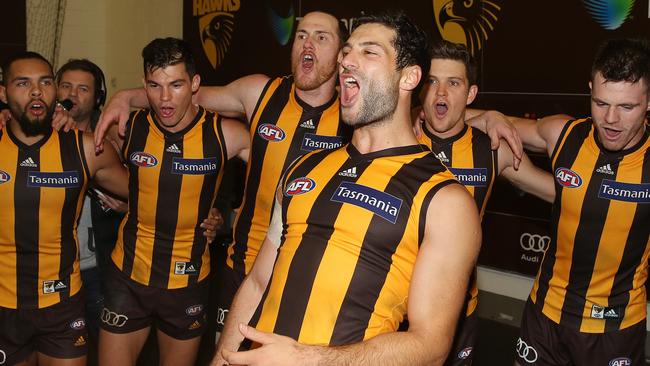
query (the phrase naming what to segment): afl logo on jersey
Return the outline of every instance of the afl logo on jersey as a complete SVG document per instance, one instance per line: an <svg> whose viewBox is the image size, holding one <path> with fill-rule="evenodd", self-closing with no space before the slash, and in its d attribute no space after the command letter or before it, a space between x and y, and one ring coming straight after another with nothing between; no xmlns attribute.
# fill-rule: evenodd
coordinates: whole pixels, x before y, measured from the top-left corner
<svg viewBox="0 0 650 366"><path fill-rule="evenodd" d="M130 155L130 159L133 164L140 167L152 167L158 165L158 159L154 156L148 153L144 152L135 152Z"/></svg>
<svg viewBox="0 0 650 366"><path fill-rule="evenodd" d="M561 185L568 188L579 188L582 184L582 178L575 172L569 169L560 167L560 168L556 169L555 174L556 181Z"/></svg>
<svg viewBox="0 0 650 366"><path fill-rule="evenodd" d="M314 189L316 185L315 181L310 178L305 177L301 177L293 180L287 186L284 193L287 196L291 196L303 194L308 192Z"/></svg>
<svg viewBox="0 0 650 366"><path fill-rule="evenodd" d="M11 178L11 177L7 172L0 170L0 184L1 184L8 182Z"/></svg>
<svg viewBox="0 0 650 366"><path fill-rule="evenodd" d="M268 141L275 142L279 142L285 139L286 135L282 129L277 126L270 124L263 124L259 126L257 131L259 136Z"/></svg>

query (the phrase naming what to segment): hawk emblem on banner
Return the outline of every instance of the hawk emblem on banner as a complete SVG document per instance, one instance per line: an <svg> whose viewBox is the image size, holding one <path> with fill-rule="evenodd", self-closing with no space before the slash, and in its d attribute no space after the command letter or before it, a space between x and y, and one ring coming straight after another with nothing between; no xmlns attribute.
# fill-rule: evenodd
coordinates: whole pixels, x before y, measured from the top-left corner
<svg viewBox="0 0 650 366"><path fill-rule="evenodd" d="M483 0L433 0L433 11L437 27L443 39L452 42L466 45L471 54L475 55L483 48L484 44L498 19L498 17L501 7L493 1Z"/></svg>
<svg viewBox="0 0 650 366"><path fill-rule="evenodd" d="M215 70L221 64L230 46L234 29L234 14L225 12L215 12L205 15L199 19L199 29L201 36L201 40L204 52L212 66Z"/></svg>

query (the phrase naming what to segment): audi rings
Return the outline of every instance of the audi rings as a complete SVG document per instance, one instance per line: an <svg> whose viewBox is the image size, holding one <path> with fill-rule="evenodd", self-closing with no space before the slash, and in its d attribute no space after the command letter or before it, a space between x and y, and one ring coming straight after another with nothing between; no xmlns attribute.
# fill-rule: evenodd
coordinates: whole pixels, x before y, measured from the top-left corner
<svg viewBox="0 0 650 366"><path fill-rule="evenodd" d="M229 311L230 310L226 309L218 308L217 320L217 324L222 325L224 325L226 316Z"/></svg>
<svg viewBox="0 0 650 366"><path fill-rule="evenodd" d="M528 363L533 363L537 361L538 356L537 352L533 347L528 345L520 338L518 338L516 348L518 356L522 359Z"/></svg>
<svg viewBox="0 0 650 366"><path fill-rule="evenodd" d="M101 321L110 326L121 328L125 325L128 318L127 316L113 312L107 309L108 308L103 308L101 316Z"/></svg>
<svg viewBox="0 0 650 366"><path fill-rule="evenodd" d="M538 253L542 253L546 251L550 244L551 239L549 236L527 233L523 233L520 237L520 245L522 249Z"/></svg>

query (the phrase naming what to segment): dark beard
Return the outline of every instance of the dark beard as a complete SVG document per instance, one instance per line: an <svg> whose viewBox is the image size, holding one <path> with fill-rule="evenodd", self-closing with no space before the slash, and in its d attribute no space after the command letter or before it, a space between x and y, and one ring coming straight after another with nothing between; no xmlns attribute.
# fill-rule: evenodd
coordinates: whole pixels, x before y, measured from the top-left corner
<svg viewBox="0 0 650 366"><path fill-rule="evenodd" d="M21 129L26 136L30 137L49 134L52 130L52 117L54 112L54 108L49 108L46 114L43 118L37 120L36 123L31 121L27 118L24 112L17 120L19 123Z"/></svg>

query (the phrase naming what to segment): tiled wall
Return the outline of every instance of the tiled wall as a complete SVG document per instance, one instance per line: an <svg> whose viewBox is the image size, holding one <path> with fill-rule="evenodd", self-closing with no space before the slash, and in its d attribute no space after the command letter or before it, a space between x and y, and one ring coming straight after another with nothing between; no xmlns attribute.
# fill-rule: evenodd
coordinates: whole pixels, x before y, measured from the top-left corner
<svg viewBox="0 0 650 366"><path fill-rule="evenodd" d="M154 38L167 36L182 37L182 0L67 0L61 44L57 65L61 65L71 58L87 58L99 65L105 73L109 97L115 91L120 89L141 86L142 72L142 63L140 52L145 45Z"/></svg>

